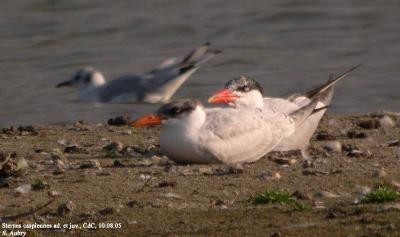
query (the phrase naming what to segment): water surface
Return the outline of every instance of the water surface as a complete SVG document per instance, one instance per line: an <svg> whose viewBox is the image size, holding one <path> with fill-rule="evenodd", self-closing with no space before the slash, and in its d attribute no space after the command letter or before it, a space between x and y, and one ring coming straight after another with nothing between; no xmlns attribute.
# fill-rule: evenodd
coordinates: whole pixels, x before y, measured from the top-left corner
<svg viewBox="0 0 400 237"><path fill-rule="evenodd" d="M83 120L102 123L112 116L127 114L133 117L156 109L158 105L124 104L104 104L79 103L74 101L76 94L72 91L53 87L59 82L69 78L79 68L90 65L102 71L108 79L126 74L147 71L168 57L182 56L199 44L208 41L225 52L205 65L180 88L175 98L196 97L204 101L227 80L239 75L244 75L258 79L269 95L278 96L306 90L326 80L330 73L339 73L356 64L363 63L363 67L338 84L330 113L361 113L386 110L399 110L400 88L400 1L341 0L328 3L318 0L301 1L295 0L268 1L216 0L188 1L184 0L119 1L57 0L3 0L0 10L0 126L27 124L51 124Z"/></svg>

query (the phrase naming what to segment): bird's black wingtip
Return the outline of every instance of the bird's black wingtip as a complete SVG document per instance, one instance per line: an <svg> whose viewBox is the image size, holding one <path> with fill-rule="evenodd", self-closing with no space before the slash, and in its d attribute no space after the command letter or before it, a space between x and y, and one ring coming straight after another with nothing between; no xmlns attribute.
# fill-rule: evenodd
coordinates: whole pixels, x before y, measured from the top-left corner
<svg viewBox="0 0 400 237"><path fill-rule="evenodd" d="M357 65L352 67L349 71L352 71L364 65L362 64L364 63L361 63L357 64Z"/></svg>
<svg viewBox="0 0 400 237"><path fill-rule="evenodd" d="M189 71L190 70L194 69L195 67L195 65L193 64L189 65L188 65L180 68L179 70L179 74L181 75Z"/></svg>
<svg viewBox="0 0 400 237"><path fill-rule="evenodd" d="M318 113L318 112L329 108L331 106L327 105L329 106L324 106L320 108L315 108L312 112L312 114Z"/></svg>
<svg viewBox="0 0 400 237"><path fill-rule="evenodd" d="M215 54L218 54L223 53L223 50L217 49L213 50L209 50L208 52Z"/></svg>

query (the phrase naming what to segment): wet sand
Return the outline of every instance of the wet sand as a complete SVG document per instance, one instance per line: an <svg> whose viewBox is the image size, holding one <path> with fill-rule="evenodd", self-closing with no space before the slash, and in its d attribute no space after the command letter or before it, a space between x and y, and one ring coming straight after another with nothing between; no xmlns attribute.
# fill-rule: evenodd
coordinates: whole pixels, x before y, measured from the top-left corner
<svg viewBox="0 0 400 237"><path fill-rule="evenodd" d="M0 149L3 153L0 159L0 214L1 222L12 223L44 223L78 224L82 229L66 230L28 230L28 236L161 236L366 236L400 236L400 200L376 204L362 202L364 196L376 185L384 183L400 190L400 149L399 145L400 131L400 116L389 112L383 120L384 114L373 114L358 116L325 116L312 140L307 153L296 152L272 153L252 164L245 164L242 169L219 165L177 165L159 153L158 128L136 129L128 127L78 123L66 125L13 129L4 129L0 135ZM267 190L285 191L291 193L308 207L302 211L290 205L275 203L255 206L249 198ZM83 223L112 223L114 228L102 229L84 229Z"/></svg>

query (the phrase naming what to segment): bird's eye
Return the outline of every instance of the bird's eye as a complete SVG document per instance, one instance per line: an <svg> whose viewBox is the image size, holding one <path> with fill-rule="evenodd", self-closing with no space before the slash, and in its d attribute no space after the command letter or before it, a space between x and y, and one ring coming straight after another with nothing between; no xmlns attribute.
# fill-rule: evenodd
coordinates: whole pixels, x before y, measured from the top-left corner
<svg viewBox="0 0 400 237"><path fill-rule="evenodd" d="M91 81L91 77L89 74L85 76L84 81L85 83L89 83Z"/></svg>
<svg viewBox="0 0 400 237"><path fill-rule="evenodd" d="M181 113L182 113L183 110L181 108L175 107L174 107L172 111L172 113L177 115Z"/></svg>
<svg viewBox="0 0 400 237"><path fill-rule="evenodd" d="M248 92L249 90L249 88L244 86L242 86L238 88L238 91L244 92Z"/></svg>

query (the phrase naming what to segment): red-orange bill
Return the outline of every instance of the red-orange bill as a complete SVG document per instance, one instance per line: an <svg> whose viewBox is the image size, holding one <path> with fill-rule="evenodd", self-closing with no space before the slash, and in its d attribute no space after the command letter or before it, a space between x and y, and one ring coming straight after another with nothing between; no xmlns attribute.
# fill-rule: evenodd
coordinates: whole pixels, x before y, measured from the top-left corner
<svg viewBox="0 0 400 237"><path fill-rule="evenodd" d="M211 103L223 103L225 104L230 103L237 99L238 97L238 96L233 94L229 89L223 89L223 90L216 92L213 96L209 98L208 102Z"/></svg>
<svg viewBox="0 0 400 237"><path fill-rule="evenodd" d="M135 120L131 125L131 126L136 127L149 126L156 125L160 125L162 121L161 117L157 115L153 114L147 114L149 115L145 115Z"/></svg>

